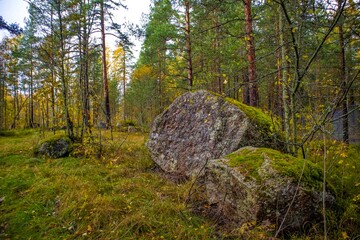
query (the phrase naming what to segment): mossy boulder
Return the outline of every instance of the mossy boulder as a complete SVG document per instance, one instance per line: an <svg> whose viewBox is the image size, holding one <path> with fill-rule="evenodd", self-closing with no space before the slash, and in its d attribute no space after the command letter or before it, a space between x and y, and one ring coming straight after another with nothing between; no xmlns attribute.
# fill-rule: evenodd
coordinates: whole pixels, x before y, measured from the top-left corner
<svg viewBox="0 0 360 240"><path fill-rule="evenodd" d="M166 172L187 176L187 177L197 175L205 166L207 161L224 156L242 147L250 145L260 147L269 147L277 149L283 149L281 138L272 120L259 109L247 106L234 100L202 90L201 91L189 92L179 97L161 114L156 118L151 128L150 135L147 145L154 161Z"/></svg>
<svg viewBox="0 0 360 240"><path fill-rule="evenodd" d="M211 160L207 165L205 171L204 180L206 191L206 198L210 206L214 209L219 212L222 217L230 222L236 227L240 227L244 223L272 224L278 229L283 221L281 228L282 231L296 232L303 232L313 224L323 221L321 213L323 196L322 191L323 182L321 169L317 166L308 161L299 159L272 149L264 148L244 147L237 151L217 160ZM325 198L327 207L331 207L334 203L334 198L330 188L326 189Z"/></svg>
<svg viewBox="0 0 360 240"><path fill-rule="evenodd" d="M69 137L59 135L55 135L55 136L45 139L38 144L34 151L35 155L40 156L44 156L55 159L64 157L69 156L72 150L72 142Z"/></svg>

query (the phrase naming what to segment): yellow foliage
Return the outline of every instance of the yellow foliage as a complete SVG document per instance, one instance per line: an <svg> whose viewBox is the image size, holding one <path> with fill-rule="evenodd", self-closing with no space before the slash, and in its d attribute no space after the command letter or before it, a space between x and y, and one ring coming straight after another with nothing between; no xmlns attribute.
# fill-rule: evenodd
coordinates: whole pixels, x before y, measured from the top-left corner
<svg viewBox="0 0 360 240"><path fill-rule="evenodd" d="M256 224L256 222L254 221L245 223L240 227L239 232L239 233L243 235L248 231L253 228Z"/></svg>
<svg viewBox="0 0 360 240"><path fill-rule="evenodd" d="M343 239L349 239L349 237L347 233L348 232L341 232L342 238Z"/></svg>
<svg viewBox="0 0 360 240"><path fill-rule="evenodd" d="M150 66L144 65L135 69L132 74L132 80L135 81L140 81L144 80L153 79L155 75L154 71L153 70Z"/></svg>
<svg viewBox="0 0 360 240"><path fill-rule="evenodd" d="M110 62L111 61L109 70L112 74L114 79L117 80L123 79L124 74L123 76L124 71L126 71L126 63L123 61L127 60L125 58L125 52L121 46L118 46L112 53L112 58L108 61Z"/></svg>

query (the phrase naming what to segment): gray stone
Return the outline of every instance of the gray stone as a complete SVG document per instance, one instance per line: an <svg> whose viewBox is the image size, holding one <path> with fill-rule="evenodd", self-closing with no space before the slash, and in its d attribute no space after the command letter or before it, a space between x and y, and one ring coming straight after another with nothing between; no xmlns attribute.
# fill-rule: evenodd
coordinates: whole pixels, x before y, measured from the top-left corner
<svg viewBox="0 0 360 240"><path fill-rule="evenodd" d="M147 145L154 161L167 173L174 173L189 177L197 175L205 166L208 160L215 159L230 153L244 146L264 146L277 148L280 146L277 141L274 133L271 129L272 124L270 119L258 109L248 107L237 102L203 91L189 92L181 96L174 101L171 106L156 118L151 128L150 135ZM245 114L239 107L244 107L247 112L255 115ZM259 114L261 118L255 119Z"/></svg>
<svg viewBox="0 0 360 240"><path fill-rule="evenodd" d="M38 155L49 157L54 159L68 156L72 150L72 146L71 141L68 137L61 137L57 138L54 138L46 140L45 140L39 144L39 145L35 150L35 154Z"/></svg>
<svg viewBox="0 0 360 240"><path fill-rule="evenodd" d="M303 166L303 161L270 149L262 149L250 147L245 147L223 158L209 161L205 169L204 182L206 190L206 198L209 204L224 218L235 226L239 227L244 223L273 224L277 229L286 215L286 217L280 231L299 232L303 232L307 226L322 221L321 211L322 203L322 188L321 169L310 163L306 164L299 184L299 179ZM334 198L328 190L325 196L327 207L331 207L334 202Z"/></svg>

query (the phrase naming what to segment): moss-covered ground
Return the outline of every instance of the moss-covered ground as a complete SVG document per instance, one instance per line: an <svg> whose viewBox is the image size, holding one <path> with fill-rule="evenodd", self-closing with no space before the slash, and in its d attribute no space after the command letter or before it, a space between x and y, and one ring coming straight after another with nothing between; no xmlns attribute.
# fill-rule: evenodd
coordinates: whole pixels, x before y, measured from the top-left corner
<svg viewBox="0 0 360 240"><path fill-rule="evenodd" d="M211 239L215 238L214 223L190 212L184 203L191 183L176 184L162 177L152 170L153 164L144 146L145 137L141 134L132 134L114 133L114 140L109 140L108 132L102 136L102 155L93 157L93 151L84 146L81 151L87 152L86 157L68 157L55 160L33 157L32 150L42 139L35 131L25 134L18 133L0 137L0 239Z"/></svg>

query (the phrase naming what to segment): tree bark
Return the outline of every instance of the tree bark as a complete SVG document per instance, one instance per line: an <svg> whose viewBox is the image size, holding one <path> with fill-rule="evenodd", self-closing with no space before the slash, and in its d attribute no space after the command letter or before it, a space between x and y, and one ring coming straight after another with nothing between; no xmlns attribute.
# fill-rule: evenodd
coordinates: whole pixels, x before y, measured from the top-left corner
<svg viewBox="0 0 360 240"><path fill-rule="evenodd" d="M100 4L101 10L100 8L101 28L102 49L102 61L103 71L102 71L104 87L105 107L106 122L107 128L111 128L111 114L110 109L109 90L108 83L107 68L106 51L105 30L105 21L104 4L104 0L102 0Z"/></svg>
<svg viewBox="0 0 360 240"><path fill-rule="evenodd" d="M68 137L71 139L74 139L73 124L70 117L68 104L68 100L67 95L68 95L67 84L65 76L65 48L63 32L63 24L61 10L61 5L60 0L57 0L57 13L59 21L59 29L60 51L60 77L62 85L63 105L63 110L65 115L66 125L67 129L66 129Z"/></svg>
<svg viewBox="0 0 360 240"><path fill-rule="evenodd" d="M185 0L185 33L186 45L187 61L187 65L188 75L187 73L188 85L189 89L191 90L193 86L193 75L192 56L191 36L191 28L190 23L191 25L190 18L190 0Z"/></svg>
<svg viewBox="0 0 360 240"><path fill-rule="evenodd" d="M276 77L273 83L274 84L268 84L274 89L269 93L273 92L273 99L269 101L269 109L270 109L278 116L283 117L282 86L282 77L283 71L282 64L283 66L282 59L282 53L284 41L280 41L281 39L279 38L283 38L282 33L282 23L279 22L282 21L282 17L278 17L281 13L281 11L275 11L275 22L276 22L275 27L275 32L277 37L276 39L276 43L278 47L276 51L276 62L277 72ZM277 16L278 18L276 19Z"/></svg>
<svg viewBox="0 0 360 240"><path fill-rule="evenodd" d="M215 64L216 82L216 93L217 91L220 95L221 94L224 92L223 87L223 83L221 73L221 61L220 54L217 54L216 58L215 56ZM221 52L220 51L220 29L218 16L215 13L215 32L214 47L217 53Z"/></svg>
<svg viewBox="0 0 360 240"><path fill-rule="evenodd" d="M34 128L34 110L33 93L33 54L32 43L30 43L30 80L29 97L29 121L28 125L30 128Z"/></svg>
<svg viewBox="0 0 360 240"><path fill-rule="evenodd" d="M51 17L50 21L51 31L52 40L51 45L51 64L50 68L51 72L51 98L52 118L52 129L55 136L56 132L56 129L57 125L55 109L55 101L56 91L55 84L56 86L55 69L55 63L54 59L55 55L54 51L55 47L54 45L55 39L54 41L53 22L53 8L51 5Z"/></svg>
<svg viewBox="0 0 360 240"><path fill-rule="evenodd" d="M340 76L342 87L342 91L346 92L347 82L346 70L345 51L344 41L343 26L342 19L340 19L339 22L338 30L340 54L341 63L340 68ZM344 99L342 103L342 113L344 117L343 116L342 123L342 128L343 134L342 138L344 143L349 144L349 128L348 109L348 105L347 101L348 99L346 94L345 93L344 98ZM342 0L338 0L338 4L340 8L342 2Z"/></svg>
<svg viewBox="0 0 360 240"><path fill-rule="evenodd" d="M126 114L126 99L125 101L126 97L126 55L125 48L123 48L123 54L124 52L123 61L123 109L124 107L123 112L123 119L125 122L127 117Z"/></svg>
<svg viewBox="0 0 360 240"><path fill-rule="evenodd" d="M0 130L4 129L5 111L5 77L2 72L3 71L3 67L4 66L0 65L0 75L1 73L0 80Z"/></svg>
<svg viewBox="0 0 360 240"><path fill-rule="evenodd" d="M162 86L163 82L163 69L165 68L162 63L162 62L165 58L162 53L161 49L157 49L157 52L158 56L157 55L158 61L158 78L157 85L158 103L158 110L157 114L159 114L164 110L163 107L163 96L162 92L163 92Z"/></svg>
<svg viewBox="0 0 360 240"><path fill-rule="evenodd" d="M249 82L248 73L245 69L242 74L243 82L243 103L249 105L250 105L250 101L249 86Z"/></svg>
<svg viewBox="0 0 360 240"><path fill-rule="evenodd" d="M90 110L89 87L89 39L88 28L87 15L86 10L84 11L83 9L86 4L86 0L84 0L81 4L81 9L83 17L82 22L82 38L80 38L80 51L82 54L82 67L83 83L82 81L83 94L82 99L83 97L83 114L82 118L83 124L82 134L87 131L91 134L90 119Z"/></svg>
<svg viewBox="0 0 360 240"><path fill-rule="evenodd" d="M259 105L259 98L257 82L256 77L256 65L255 44L252 26L253 21L252 16L251 0L243 0L244 6L245 15L246 29L246 35L245 33L247 51L248 51L247 57L248 61L248 73L249 87L250 105L253 106L258 107Z"/></svg>
<svg viewBox="0 0 360 240"><path fill-rule="evenodd" d="M290 136L289 107L288 104L289 94L287 90L288 88L288 73L287 69L288 69L286 57L286 48L284 39L283 26L283 21L282 12L280 8L279 10L279 42L281 49L281 70L282 68L281 74L282 96L282 100L284 123L284 130L285 134L286 148L287 152L290 152L290 148L289 144Z"/></svg>

